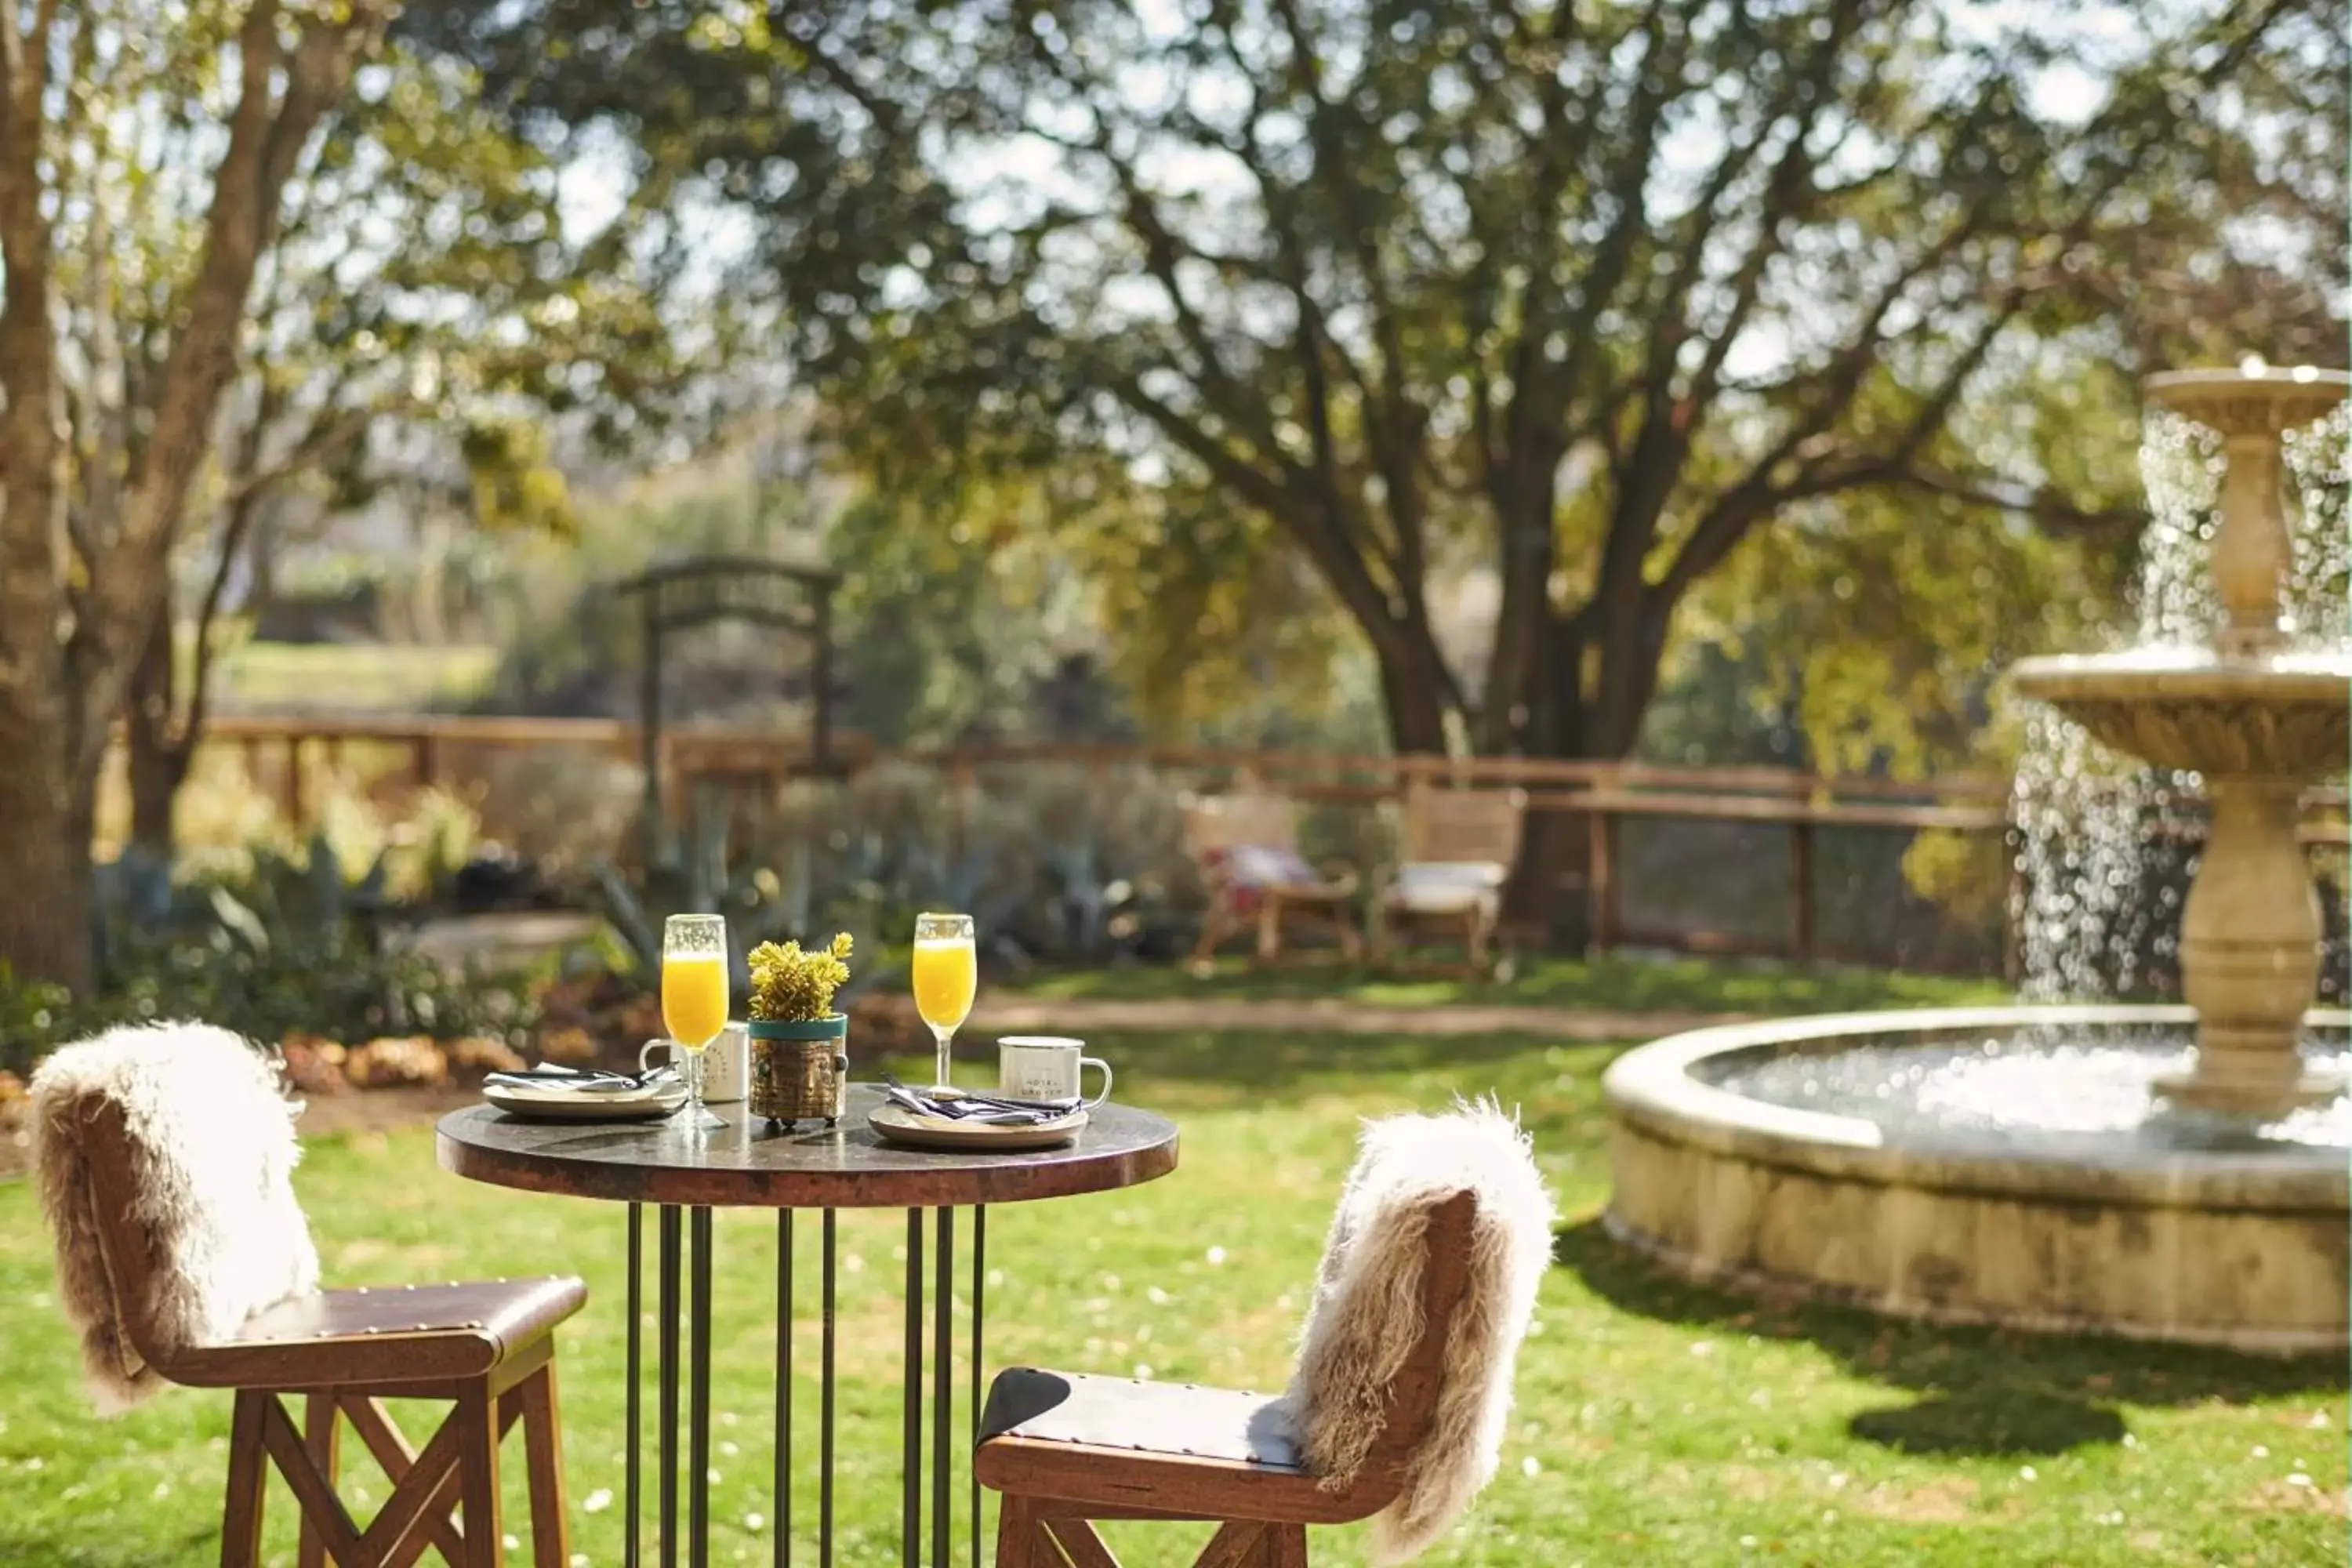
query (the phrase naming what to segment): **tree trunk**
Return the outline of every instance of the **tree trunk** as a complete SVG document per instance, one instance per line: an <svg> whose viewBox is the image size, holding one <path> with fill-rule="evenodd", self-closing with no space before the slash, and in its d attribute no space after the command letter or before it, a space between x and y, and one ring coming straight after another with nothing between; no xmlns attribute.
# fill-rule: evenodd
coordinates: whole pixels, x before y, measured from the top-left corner
<svg viewBox="0 0 2352 1568"><path fill-rule="evenodd" d="M89 851L96 783L94 775L77 779L66 761L68 746L50 726L17 714L0 715L0 961L18 980L59 984L80 996L94 987L93 878Z"/></svg>
<svg viewBox="0 0 2352 1568"><path fill-rule="evenodd" d="M1532 694L1528 754L1565 760L1618 761L1629 754L1638 740L1642 717L1654 693L1664 637L1650 637L1602 650L1590 691L1585 679L1587 643L1580 634L1581 618L1554 614L1544 630ZM1606 935L1595 917L1600 900L1616 896L1595 886L1610 868L1596 864L1593 850L1598 835L1590 816L1566 809L1528 813L1518 858L1506 889L1506 916L1514 922L1540 931L1558 949L1581 952Z"/></svg>
<svg viewBox="0 0 2352 1568"><path fill-rule="evenodd" d="M130 697L125 705L126 760L131 806L131 844L140 850L169 860L174 847L173 816L176 793L187 772L190 738L176 736L176 678L173 657L173 612L167 594L131 673Z"/></svg>
<svg viewBox="0 0 2352 1568"><path fill-rule="evenodd" d="M1375 645L1375 648L1391 748L1396 754L1444 754L1448 752L1442 680L1433 662L1433 648L1426 658L1409 648L1392 653Z"/></svg>

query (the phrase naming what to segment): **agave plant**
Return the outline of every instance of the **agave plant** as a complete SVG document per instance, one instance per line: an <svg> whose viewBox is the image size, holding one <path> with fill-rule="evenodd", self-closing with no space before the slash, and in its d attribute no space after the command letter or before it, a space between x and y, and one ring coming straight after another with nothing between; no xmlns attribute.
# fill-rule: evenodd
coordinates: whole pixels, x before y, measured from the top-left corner
<svg viewBox="0 0 2352 1568"><path fill-rule="evenodd" d="M814 897L808 865L801 855L785 855L782 871L760 858L730 868L729 852L736 816L732 805L698 800L687 833L673 837L673 853L656 862L641 882L633 882L609 861L591 868L601 912L621 944L631 977L650 986L659 973L664 910L704 910L726 916L731 975L740 984L749 979L748 954L759 942L809 930Z"/></svg>

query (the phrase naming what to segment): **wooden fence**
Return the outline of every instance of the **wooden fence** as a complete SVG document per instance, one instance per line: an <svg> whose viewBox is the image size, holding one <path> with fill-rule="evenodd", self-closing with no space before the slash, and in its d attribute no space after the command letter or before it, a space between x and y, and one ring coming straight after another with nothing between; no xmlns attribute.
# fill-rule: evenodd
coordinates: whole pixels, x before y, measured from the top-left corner
<svg viewBox="0 0 2352 1568"><path fill-rule="evenodd" d="M1830 777L1770 767L1675 768L1644 763L1097 744L1019 744L891 753L971 783L984 770L1021 764L1076 765L1105 776L1139 766L1197 789L1223 789L1246 780L1308 805L1368 807L1400 800L1412 784L1518 791L1531 813L1565 813L1582 823L1584 872L1558 895L1583 900L1586 928L1595 947L1655 946L1782 956L1887 960L1876 944L1828 940L1822 931L1820 864L1822 836L1832 833L1913 836L1932 831L2000 839L2009 832L2009 781L1983 775L1911 783L1868 777ZM310 816L305 781L315 763L332 768L364 750L379 780L464 788L487 755L554 749L634 763L637 754L637 727L622 721L425 715L239 716L214 720L207 742L243 751L250 778L275 780L283 811L299 824ZM1624 837L1629 830L1688 832L1736 830L1726 842L1749 848L1778 837L1786 893L1770 932L1740 935L1686 922L1669 930L1627 914ZM663 773L673 794L710 786L758 796L814 772L805 739L763 730L679 724L663 734ZM2339 847L2347 843L2341 789L2315 794L2305 839ZM828 773L854 774L883 758L863 735L836 735ZM2003 934L2001 963L2013 963L2012 942Z"/></svg>

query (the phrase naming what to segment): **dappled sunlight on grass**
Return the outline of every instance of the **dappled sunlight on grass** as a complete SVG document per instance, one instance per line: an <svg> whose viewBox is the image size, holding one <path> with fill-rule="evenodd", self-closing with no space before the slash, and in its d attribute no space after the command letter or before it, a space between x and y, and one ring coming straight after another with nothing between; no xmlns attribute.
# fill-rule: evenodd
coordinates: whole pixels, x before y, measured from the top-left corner
<svg viewBox="0 0 2352 1568"><path fill-rule="evenodd" d="M1600 1232L1607 1166L1597 1080L1613 1048L1515 1038L1175 1033L1095 1037L1118 1068L1122 1098L1173 1115L1183 1127L1182 1166L1167 1179L1127 1191L990 1212L987 1360L1269 1389L1281 1385L1326 1226L1360 1117L1490 1090L1522 1110L1566 1218L1527 1350L1499 1475L1475 1514L1429 1562L1533 1568L1654 1563L1761 1560L1852 1568L2222 1563L2266 1568L2333 1560L2345 1475L2342 1366L1891 1324L1859 1314L1767 1307L1663 1279ZM178 1392L115 1424L86 1415L70 1343L49 1299L47 1245L30 1191L19 1184L0 1196L0 1563L122 1567L210 1562L223 1474L226 1398ZM599 1566L618 1562L624 1211L475 1186L436 1172L426 1130L318 1145L299 1178L333 1276L352 1282L575 1269L591 1281L591 1307L563 1332L563 1396L576 1549ZM904 1214L888 1210L841 1216L841 1564L895 1563ZM724 1213L718 1223L713 1502L717 1563L767 1560L775 1221L769 1213ZM817 1223L798 1225L799 1528L814 1522ZM1196 1533L1126 1528L1113 1537L1129 1568L1171 1568ZM1315 1561L1341 1568L1365 1561L1362 1530L1318 1532ZM270 1553L291 1563L290 1505L272 1497ZM509 1466L511 1528L522 1534L518 1466ZM968 1220L957 1295L971 1289Z"/></svg>

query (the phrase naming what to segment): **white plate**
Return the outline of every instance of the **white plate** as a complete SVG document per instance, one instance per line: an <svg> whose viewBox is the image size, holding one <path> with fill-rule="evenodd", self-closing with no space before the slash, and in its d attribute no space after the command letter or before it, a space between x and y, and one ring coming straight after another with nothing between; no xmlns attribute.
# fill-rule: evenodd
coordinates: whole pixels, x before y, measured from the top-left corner
<svg viewBox="0 0 2352 1568"><path fill-rule="evenodd" d="M565 1121L601 1121L651 1120L669 1115L685 1103L687 1096L683 1085L667 1084L654 1090L592 1092L557 1089L517 1090L486 1083L482 1090L485 1101L504 1112L527 1119Z"/></svg>
<svg viewBox="0 0 2352 1568"><path fill-rule="evenodd" d="M1015 1125L993 1125L919 1115L894 1103L886 1102L868 1112L868 1124L886 1140L916 1147L960 1151L982 1149L1009 1152L1051 1147L1067 1142L1088 1121L1084 1108L1046 1122Z"/></svg>

